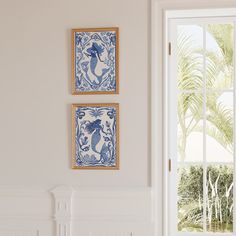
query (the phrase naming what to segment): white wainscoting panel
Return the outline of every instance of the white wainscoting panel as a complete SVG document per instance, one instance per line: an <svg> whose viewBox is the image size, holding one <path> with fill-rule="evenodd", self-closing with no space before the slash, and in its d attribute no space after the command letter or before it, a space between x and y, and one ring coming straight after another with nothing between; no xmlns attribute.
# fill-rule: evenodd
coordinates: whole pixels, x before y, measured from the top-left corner
<svg viewBox="0 0 236 236"><path fill-rule="evenodd" d="M82 222L78 222L76 223L75 223L72 231L72 235L74 236L78 235L85 236L154 236L153 231L153 224L149 223L139 223L141 224L130 222L125 223L109 222Z"/></svg>
<svg viewBox="0 0 236 236"><path fill-rule="evenodd" d="M24 187L12 187L0 186L0 236L50 236L55 235L54 230L54 222L52 221L53 205L52 206L53 199L49 191L43 189L31 187L26 188Z"/></svg>
<svg viewBox="0 0 236 236"><path fill-rule="evenodd" d="M14 229L16 230L12 229L14 230L10 229L0 229L0 235L9 236L39 236L39 232L38 230L34 231L36 230L26 230Z"/></svg>
<svg viewBox="0 0 236 236"><path fill-rule="evenodd" d="M152 207L152 196L150 188L85 188L67 186L62 186L51 188L53 190L47 190L38 188L8 187L0 187L0 236L153 236Z"/></svg>
<svg viewBox="0 0 236 236"><path fill-rule="evenodd" d="M152 209L151 188L131 188L121 189L117 188L101 189L87 189L79 188L74 190L72 214L72 228L73 236L77 235L88 236L152 236L153 234Z"/></svg>
<svg viewBox="0 0 236 236"><path fill-rule="evenodd" d="M150 222L151 218L151 190L148 188L142 188L134 189L130 188L124 189L115 189L75 189L74 196L72 212L72 219L78 221L82 220L83 221L135 221Z"/></svg>

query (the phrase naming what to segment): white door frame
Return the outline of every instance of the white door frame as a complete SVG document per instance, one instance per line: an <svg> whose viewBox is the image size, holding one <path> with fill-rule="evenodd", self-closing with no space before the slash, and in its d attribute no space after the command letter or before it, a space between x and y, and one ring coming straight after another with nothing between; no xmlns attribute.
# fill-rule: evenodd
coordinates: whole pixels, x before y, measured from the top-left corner
<svg viewBox="0 0 236 236"><path fill-rule="evenodd" d="M151 133L152 179L151 183L153 191L153 211L154 233L155 236L168 236L168 192L167 188L168 184L168 167L167 122L168 115L167 108L168 101L167 92L168 85L167 81L168 69L167 65L168 55L167 18L179 17L178 16L193 17L193 14L197 14L197 9L201 9L201 12L207 14L208 17L211 13L213 16L217 13L222 13L222 8L227 8L227 13L231 15L236 15L236 4L235 0L215 0L211 1L199 0L172 0L168 1L162 0L151 0L151 128L152 126ZM230 16L228 14L222 16Z"/></svg>

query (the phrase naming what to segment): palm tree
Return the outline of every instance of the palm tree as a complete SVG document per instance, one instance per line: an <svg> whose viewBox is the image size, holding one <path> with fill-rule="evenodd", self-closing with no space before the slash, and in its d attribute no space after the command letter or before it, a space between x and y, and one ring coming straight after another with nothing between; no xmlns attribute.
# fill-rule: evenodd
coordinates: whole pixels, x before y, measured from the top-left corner
<svg viewBox="0 0 236 236"><path fill-rule="evenodd" d="M218 45L222 55L220 58L212 57L212 54L208 53L208 56L213 63L218 67L217 74L213 75L215 76L214 84L211 86L216 89L232 88L234 80L233 71L234 71L233 64L233 34L234 30L232 24L214 24L212 25L208 25L207 30L213 37L216 41ZM220 91L216 93L209 94L207 98L207 107L209 111L207 118L209 124L207 127L207 134L212 137L227 150L231 153L233 152L233 115L232 110L227 108L222 104L217 104L216 102L218 98L223 94Z"/></svg>
<svg viewBox="0 0 236 236"><path fill-rule="evenodd" d="M206 134L216 140L224 148L231 153L233 152L233 115L232 110L228 108L223 104L218 102L223 92L219 89L231 88L233 84L233 36L233 26L229 24L225 25L208 25L207 31L215 40L218 46L219 54L208 50L204 51L193 46L193 39L187 36L183 32L179 34L178 41L178 86L179 90L196 91L203 91L204 83L206 83L206 89L217 90L214 92L206 93ZM187 139L192 132L203 132L202 124L203 116L203 97L201 93L193 93L180 93L178 97L178 121L180 134L178 140L178 148L181 160L184 161L186 157L186 149ZM188 213L191 217L195 217L197 208L202 199L197 196L195 200L188 203L195 207L187 207ZM180 226L189 224L189 219L180 210L179 215ZM209 174L207 186L210 192L214 190L210 184L211 180L211 175ZM211 202L207 201L209 207L213 200L216 201L220 208L215 210L218 212L218 210L222 211L221 206L218 201L218 198L214 198ZM205 56L206 64L206 71L204 76L203 72L203 56ZM180 179L185 175L181 167L179 174ZM210 223L213 214L209 211L212 207L208 209L209 219ZM225 197L232 189L232 187L226 188L226 192ZM232 212L232 206L227 205L227 211ZM216 187L219 179L219 174L214 182ZM184 205L186 206L187 199L184 199ZM220 219L222 222L222 215L220 212ZM203 79L205 75L206 81ZM203 194L198 193L199 196ZM197 228L199 226L193 226Z"/></svg>
<svg viewBox="0 0 236 236"><path fill-rule="evenodd" d="M232 37L233 30L232 25L209 25L207 29L210 34L214 37L218 45L222 55L220 56L215 53L208 51L204 52L200 49L197 49L193 46L191 37L187 37L184 33L180 33L178 39L178 86L179 90L195 90L202 91L204 83L203 78L202 59L204 54L206 59L206 87L217 90L226 87L231 87L233 82L233 46ZM216 140L221 145L230 152L232 152L233 144L233 116L232 111L220 103L216 103L218 99L222 94L221 90L214 93L207 93L206 103L207 113L206 117L207 125L206 130L207 134ZM181 159L184 162L187 139L192 132L202 132L202 126L200 122L203 118L202 109L203 111L203 97L197 93L181 93L178 98L178 119L181 133L178 145Z"/></svg>

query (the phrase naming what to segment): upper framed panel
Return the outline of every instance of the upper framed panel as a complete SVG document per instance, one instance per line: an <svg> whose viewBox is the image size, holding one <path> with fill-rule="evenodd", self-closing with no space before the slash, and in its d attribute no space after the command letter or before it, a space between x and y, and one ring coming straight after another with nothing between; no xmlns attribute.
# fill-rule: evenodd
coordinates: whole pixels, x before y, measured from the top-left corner
<svg viewBox="0 0 236 236"><path fill-rule="evenodd" d="M77 95L102 94L119 94L119 28L114 27L112 28L90 28L72 29L72 94Z"/></svg>

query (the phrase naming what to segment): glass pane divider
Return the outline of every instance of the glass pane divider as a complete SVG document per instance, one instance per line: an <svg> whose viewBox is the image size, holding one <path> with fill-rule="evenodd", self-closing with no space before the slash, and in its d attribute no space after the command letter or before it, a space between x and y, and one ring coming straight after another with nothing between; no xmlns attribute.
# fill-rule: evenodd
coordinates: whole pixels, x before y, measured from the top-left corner
<svg viewBox="0 0 236 236"><path fill-rule="evenodd" d="M221 93L228 92L234 92L234 90L232 89L206 89L206 93L214 93L223 92Z"/></svg>
<svg viewBox="0 0 236 236"><path fill-rule="evenodd" d="M234 235L233 231L232 233L226 233L210 232L205 233L203 232L178 232L176 236L206 236L204 235L211 236L234 236Z"/></svg>
<svg viewBox="0 0 236 236"><path fill-rule="evenodd" d="M207 172L205 162L206 164L206 24L204 24L203 27L203 87L204 85L203 90L203 232L205 232L207 231L206 222L206 193L206 185L207 181L206 176Z"/></svg>
<svg viewBox="0 0 236 236"><path fill-rule="evenodd" d="M176 92L181 93L192 94L190 93L198 94L203 94L203 90L179 90Z"/></svg>
<svg viewBox="0 0 236 236"><path fill-rule="evenodd" d="M235 205L236 189L235 185L236 179L235 172L236 168L236 164L235 159L236 158L235 151L235 146L236 148L235 141L235 131L236 133L235 125L236 121L235 112L235 106L236 96L235 92L236 80L236 71L235 67L236 57L236 29L236 24L234 19L233 24L234 28L233 39L233 53L234 51L233 58L233 80L234 78L233 85L234 86L233 93L233 122L234 120L233 127L233 144L234 142L233 149L234 166L233 179L233 217L233 230L234 236L236 233L236 209Z"/></svg>
<svg viewBox="0 0 236 236"><path fill-rule="evenodd" d="M206 93L218 93L223 92L221 93L228 92L234 92L234 89L205 89ZM179 95L181 93L192 94L190 93L199 94L204 94L204 89L202 90L178 90Z"/></svg>
<svg viewBox="0 0 236 236"><path fill-rule="evenodd" d="M207 167L213 165L234 165L234 162L205 162L205 166ZM203 162L178 162L178 164L180 164L184 166L188 166L199 165L203 165Z"/></svg>

